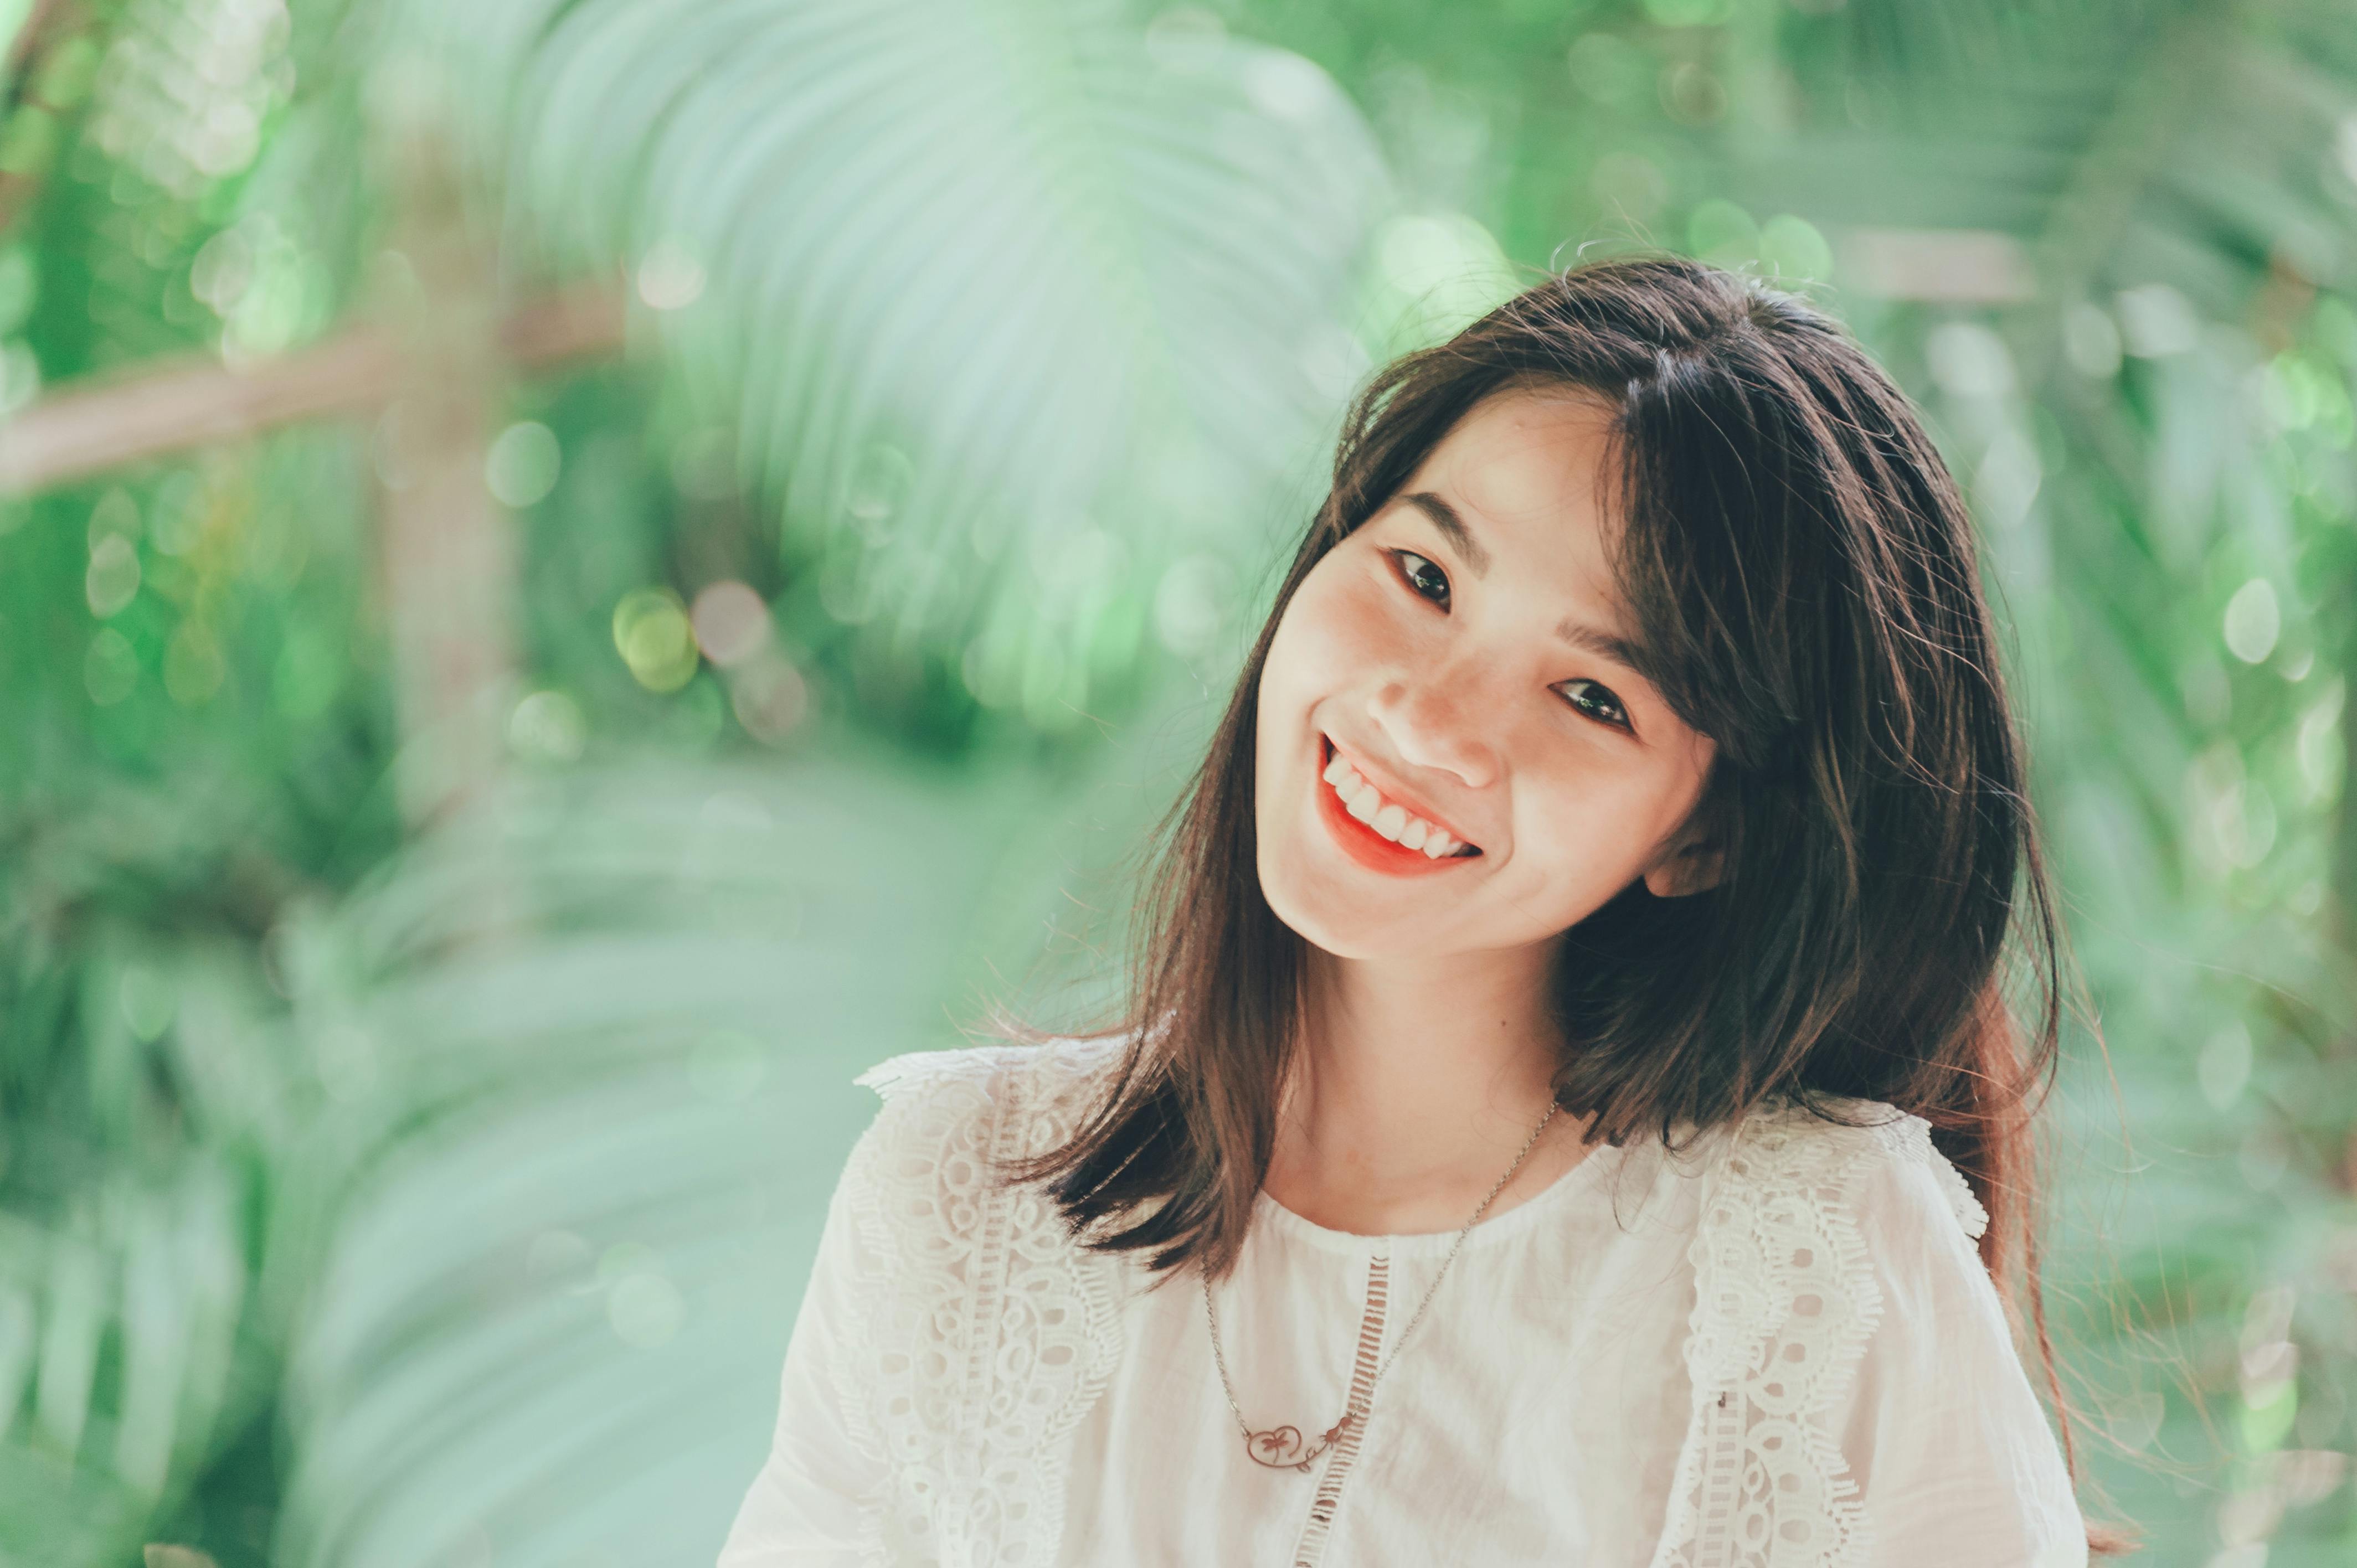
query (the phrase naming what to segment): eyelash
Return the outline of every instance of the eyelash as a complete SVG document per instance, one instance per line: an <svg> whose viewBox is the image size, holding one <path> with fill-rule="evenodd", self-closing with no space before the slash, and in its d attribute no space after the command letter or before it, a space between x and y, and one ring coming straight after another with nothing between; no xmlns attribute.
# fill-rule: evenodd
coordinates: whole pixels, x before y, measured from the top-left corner
<svg viewBox="0 0 2357 1568"><path fill-rule="evenodd" d="M1620 716L1617 719L1601 718L1566 699L1574 708L1595 722L1633 734L1633 726L1629 720L1625 704L1607 687L1588 678L1577 678L1571 684L1586 684L1606 693L1612 708ZM1415 580L1402 560L1405 556L1421 562L1437 574L1440 570L1437 564L1418 553L1394 548L1383 552L1393 561L1395 572L1415 594L1431 603L1438 603L1415 585Z"/></svg>

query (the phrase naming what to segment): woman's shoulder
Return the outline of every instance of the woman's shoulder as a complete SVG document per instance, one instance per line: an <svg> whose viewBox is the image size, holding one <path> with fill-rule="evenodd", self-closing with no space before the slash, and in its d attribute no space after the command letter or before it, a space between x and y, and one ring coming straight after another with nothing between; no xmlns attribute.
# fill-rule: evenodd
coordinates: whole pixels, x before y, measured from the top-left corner
<svg viewBox="0 0 2357 1568"><path fill-rule="evenodd" d="M881 1059L854 1077L854 1083L875 1090L883 1102L878 1122L924 1120L942 1124L974 1120L1002 1122L1009 1112L1061 1120L1082 1108L1121 1060L1126 1036L1051 1037L1034 1042L1011 1042L901 1053Z"/></svg>
<svg viewBox="0 0 2357 1568"><path fill-rule="evenodd" d="M1121 1262L1070 1245L1057 1208L1002 1184L991 1166L1001 1157L1039 1153L1073 1126L1099 1074L1121 1059L1120 1039L1055 1039L900 1053L874 1063L853 1080L877 1092L882 1104L849 1157L829 1221L839 1339L830 1352L835 1385L849 1391L845 1424L857 1449L888 1475L887 1490L927 1529L954 1520L941 1560L1047 1561L1060 1495L1055 1439L1076 1424L1105 1387L1123 1348ZM1020 1408L999 1406L1012 1368L1021 1369Z"/></svg>
<svg viewBox="0 0 2357 1568"><path fill-rule="evenodd" d="M1722 1188L1732 1187L1753 1196L1828 1203L1846 1194L1847 1205L1907 1206L1932 1217L1945 1215L1968 1240L1980 1238L1990 1219L1963 1174L1936 1145L1928 1120L1883 1101L1848 1097L1820 1098L1816 1109L1784 1097L1756 1105L1735 1121L1713 1127L1697 1142L1716 1156L1693 1165L1717 1174Z"/></svg>
<svg viewBox="0 0 2357 1568"><path fill-rule="evenodd" d="M1122 1061L1125 1036L1054 1038L899 1053L878 1061L855 1076L854 1083L874 1090L882 1102L853 1153L850 1174L862 1183L883 1182L900 1189L963 1184L977 1194L989 1184L989 1161L1039 1153L1066 1140L1078 1129L1109 1072ZM920 1213L920 1205L900 1205L904 1215Z"/></svg>

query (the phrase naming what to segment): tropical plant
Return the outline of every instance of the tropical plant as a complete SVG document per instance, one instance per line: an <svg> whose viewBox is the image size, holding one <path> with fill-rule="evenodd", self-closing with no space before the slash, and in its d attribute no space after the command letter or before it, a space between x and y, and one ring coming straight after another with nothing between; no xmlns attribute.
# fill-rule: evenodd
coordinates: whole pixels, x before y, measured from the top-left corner
<svg viewBox="0 0 2357 1568"><path fill-rule="evenodd" d="M2357 669L2352 223L2357 223L2357 38L2319 0L1917 5L1900 0L1501 0L1485 7L1263 0L1135 12L1110 0L644 1L28 0L15 11L0 134L0 483L2 719L0 965L0 1553L41 1564L155 1563L705 1562L757 1458L823 1188L864 1112L848 1073L893 1050L942 1043L1006 990L1086 996L1120 916L1119 862L1169 794L1283 537L1314 500L1329 419L1372 357L1435 335L1576 247L1661 242L1821 292L1930 405L1986 528L2073 925L2109 1049L2082 1030L2059 1103L2060 1204L2047 1266L2104 1489L2169 1563L2339 1562L2354 1538L2357 834L2345 697Z"/></svg>
<svg viewBox="0 0 2357 1568"><path fill-rule="evenodd" d="M1160 58L1113 17L1004 4L991 49L943 52L966 7L870 28L856 6L717 6L649 38L642 9L526 15L470 109L547 98L525 124L453 110L450 77L482 44L438 56L424 8L286 17L151 8L93 20L94 88L40 100L59 150L12 264L38 305L16 354L66 388L16 411L11 470L48 484L12 510L11 721L12 1128L5 1385L21 1408L0 1484L7 1550L41 1563L122 1562L143 1541L226 1561L557 1557L585 1542L629 1560L708 1558L764 1424L813 1182L841 1159L854 1066L948 1036L949 990L1034 963L1049 897L1097 854L1077 789L1155 741L1085 745L1167 646L1209 655L1283 477L1316 450L1323 393L1302 352L1345 337L1332 312L1383 185L1358 120L1319 71L1275 50L1214 44ZM619 262L666 358L546 387L513 384L536 334L504 296ZM235 146L156 118L148 68L251 120ZM952 115L920 134L843 114L895 81L931 82L909 105ZM175 26L251 46L178 81L157 47ZM876 567L952 522L929 586ZM167 330L112 335L111 288L145 292ZM714 746L783 748L733 790ZM190 458L158 455L157 424L217 438ZM644 155L705 160L684 185L638 174ZM313 183L336 156L370 173L358 197ZM1136 784L1111 806L1119 843L1146 810ZM679 102L632 124L613 105L682 91ZM363 431L268 426L361 409ZM997 755L961 774L909 746ZM515 232L494 252L469 219L495 209ZM868 86L818 121L803 112L856 76ZM762 60L763 94L720 70Z"/></svg>

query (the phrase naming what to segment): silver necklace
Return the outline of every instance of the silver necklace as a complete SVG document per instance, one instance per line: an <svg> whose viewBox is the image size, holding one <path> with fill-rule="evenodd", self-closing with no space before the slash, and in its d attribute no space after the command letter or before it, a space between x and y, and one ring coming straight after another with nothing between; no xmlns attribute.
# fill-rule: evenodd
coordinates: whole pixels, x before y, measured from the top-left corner
<svg viewBox="0 0 2357 1568"><path fill-rule="evenodd" d="M1309 1471L1312 1463L1347 1430L1365 1418L1374 1388L1420 1320L1467 1236L1525 1158L1559 1106L1553 1101L1516 1158L1458 1234L1430 1287L1360 1398L1305 1452L1300 1430L1288 1424L1255 1433L1245 1420L1237 1401L1221 1348L1218 1323L1208 1275L1201 1279L1212 1347L1222 1386L1252 1460L1266 1466Z"/></svg>

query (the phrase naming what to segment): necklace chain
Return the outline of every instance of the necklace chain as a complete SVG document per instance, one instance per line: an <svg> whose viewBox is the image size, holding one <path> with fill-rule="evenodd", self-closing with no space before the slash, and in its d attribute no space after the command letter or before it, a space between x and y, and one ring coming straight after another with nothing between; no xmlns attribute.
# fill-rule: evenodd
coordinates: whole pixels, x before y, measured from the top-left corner
<svg viewBox="0 0 2357 1568"><path fill-rule="evenodd" d="M1514 1160L1457 1235L1430 1287L1367 1385L1364 1394L1351 1403L1340 1419L1303 1453L1299 1431L1289 1426L1254 1433L1240 1409L1221 1346L1217 1316L1208 1276L1201 1280L1213 1351L1224 1392L1246 1444L1248 1454L1257 1462L1275 1467L1308 1471L1311 1462L1336 1440L1340 1434L1368 1412L1373 1390L1423 1316L1466 1238L1520 1166L1560 1105L1553 1101Z"/></svg>

